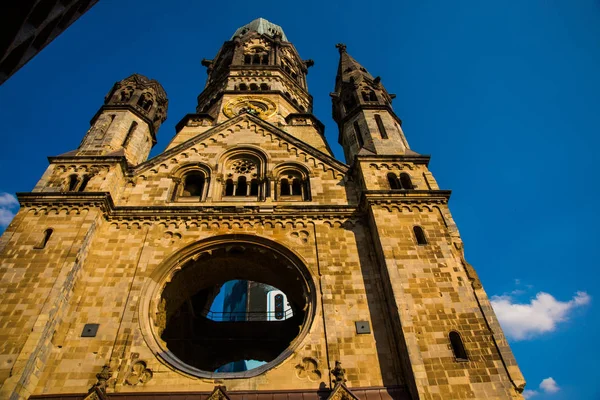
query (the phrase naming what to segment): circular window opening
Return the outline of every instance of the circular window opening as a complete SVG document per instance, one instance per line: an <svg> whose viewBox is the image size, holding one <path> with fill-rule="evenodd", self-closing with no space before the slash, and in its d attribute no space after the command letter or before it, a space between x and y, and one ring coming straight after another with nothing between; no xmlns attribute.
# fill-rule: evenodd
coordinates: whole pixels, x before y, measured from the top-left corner
<svg viewBox="0 0 600 400"><path fill-rule="evenodd" d="M155 329L162 342L173 356L191 368L181 368L197 376L246 377L261 373L287 358L307 331L314 310L308 295L315 292L303 266L296 259L274 249L253 243L226 243L205 248L189 257L162 288L155 320ZM256 373L247 374L251 370Z"/></svg>

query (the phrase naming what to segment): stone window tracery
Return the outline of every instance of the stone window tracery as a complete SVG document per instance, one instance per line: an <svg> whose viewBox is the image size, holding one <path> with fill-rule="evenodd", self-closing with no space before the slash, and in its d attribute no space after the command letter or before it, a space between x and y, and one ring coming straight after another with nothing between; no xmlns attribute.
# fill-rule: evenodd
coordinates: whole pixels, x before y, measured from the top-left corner
<svg viewBox="0 0 600 400"><path fill-rule="evenodd" d="M239 151L224 162L222 197L227 200L238 201L245 200L264 200L267 190L267 183L264 178L265 174L264 169L265 164L262 158L249 152Z"/></svg>
<svg viewBox="0 0 600 400"><path fill-rule="evenodd" d="M287 165L276 171L276 193L277 197L276 200L290 201L306 201L310 200L310 189L308 173L300 167Z"/></svg>
<svg viewBox="0 0 600 400"><path fill-rule="evenodd" d="M269 65L269 54L267 49L260 46L256 46L246 50L244 54L244 65Z"/></svg>

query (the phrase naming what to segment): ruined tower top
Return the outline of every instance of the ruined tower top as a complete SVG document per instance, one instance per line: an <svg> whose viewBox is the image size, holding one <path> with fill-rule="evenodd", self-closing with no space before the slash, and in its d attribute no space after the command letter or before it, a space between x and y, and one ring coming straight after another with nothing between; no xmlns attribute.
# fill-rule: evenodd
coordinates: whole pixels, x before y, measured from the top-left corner
<svg viewBox="0 0 600 400"><path fill-rule="evenodd" d="M283 41L288 41L287 37L280 26L272 23L264 18L257 18L249 23L237 29L230 39L232 40L239 35L243 35L251 30L260 34L264 34L272 37L279 33Z"/></svg>

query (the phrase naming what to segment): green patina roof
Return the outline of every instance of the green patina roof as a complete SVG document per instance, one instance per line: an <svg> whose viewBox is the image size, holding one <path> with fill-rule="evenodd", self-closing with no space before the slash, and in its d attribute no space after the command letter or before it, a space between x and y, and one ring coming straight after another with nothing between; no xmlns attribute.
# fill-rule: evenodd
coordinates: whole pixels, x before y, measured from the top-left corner
<svg viewBox="0 0 600 400"><path fill-rule="evenodd" d="M231 38L231 40L236 36L244 34L249 31L254 31L260 34L265 34L272 37L276 33L281 33L283 42L288 40L286 36L281 27L268 21L268 20L262 18L258 18L243 26L237 29Z"/></svg>

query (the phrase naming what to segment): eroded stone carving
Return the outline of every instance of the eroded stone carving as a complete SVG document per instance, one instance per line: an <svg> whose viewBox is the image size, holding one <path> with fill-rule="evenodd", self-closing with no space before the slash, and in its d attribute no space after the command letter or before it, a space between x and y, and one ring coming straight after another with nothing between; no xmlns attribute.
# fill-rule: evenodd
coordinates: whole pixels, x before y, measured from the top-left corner
<svg viewBox="0 0 600 400"><path fill-rule="evenodd" d="M307 378L310 381L318 381L321 377L321 373L318 368L318 364L316 360L312 358L308 357L304 357L300 363L295 366L297 378L303 379Z"/></svg>
<svg viewBox="0 0 600 400"><path fill-rule="evenodd" d="M143 385L153 378L153 373L151 369L147 368L146 362L140 360L133 363L126 377L125 376L124 384L134 386L139 385Z"/></svg>
<svg viewBox="0 0 600 400"><path fill-rule="evenodd" d="M339 384L337 383L342 383L346 382L345 373L345 369L341 367L341 362L336 360L335 364L335 368L331 371L331 373L334 377L334 383Z"/></svg>

